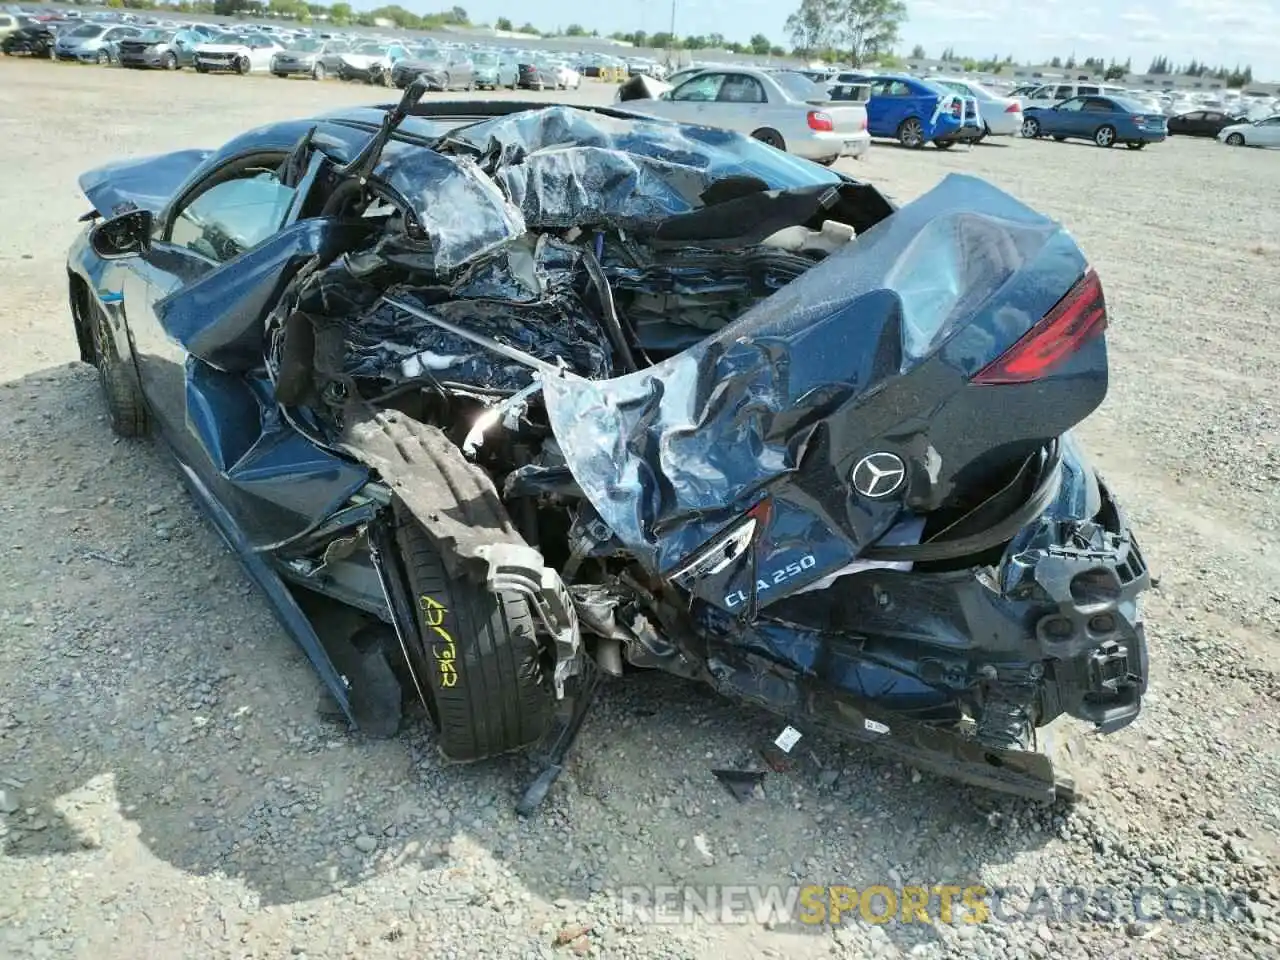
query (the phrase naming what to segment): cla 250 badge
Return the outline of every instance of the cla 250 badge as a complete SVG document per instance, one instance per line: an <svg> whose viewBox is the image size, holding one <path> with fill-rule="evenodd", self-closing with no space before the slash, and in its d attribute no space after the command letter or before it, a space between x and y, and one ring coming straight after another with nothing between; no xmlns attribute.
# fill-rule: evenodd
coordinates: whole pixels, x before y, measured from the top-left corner
<svg viewBox="0 0 1280 960"><path fill-rule="evenodd" d="M805 555L797 560L776 569L770 573L763 574L756 580L756 592L761 593L801 575L803 573L816 567L817 561L813 555ZM745 602L749 599L745 591L739 590L731 593L725 597L724 602L725 606L731 609Z"/></svg>

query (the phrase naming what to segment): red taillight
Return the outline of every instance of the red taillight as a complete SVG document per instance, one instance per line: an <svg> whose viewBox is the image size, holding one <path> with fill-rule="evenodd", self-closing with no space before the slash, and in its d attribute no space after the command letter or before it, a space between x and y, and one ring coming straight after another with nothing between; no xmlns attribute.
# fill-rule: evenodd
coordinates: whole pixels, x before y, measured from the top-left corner
<svg viewBox="0 0 1280 960"><path fill-rule="evenodd" d="M819 132L834 132L834 124L830 115L824 112L818 111L810 111L807 116L808 126L813 130Z"/></svg>
<svg viewBox="0 0 1280 960"><path fill-rule="evenodd" d="M1099 279L1091 267L1062 299L1037 323L1010 348L971 379L977 384L1011 384L1032 382L1048 374L1061 365L1085 343L1105 330L1107 322L1105 298Z"/></svg>
<svg viewBox="0 0 1280 960"><path fill-rule="evenodd" d="M1018 102L1014 102L1009 105L1004 112L1009 113L1016 113L1021 112L1021 106Z"/></svg>

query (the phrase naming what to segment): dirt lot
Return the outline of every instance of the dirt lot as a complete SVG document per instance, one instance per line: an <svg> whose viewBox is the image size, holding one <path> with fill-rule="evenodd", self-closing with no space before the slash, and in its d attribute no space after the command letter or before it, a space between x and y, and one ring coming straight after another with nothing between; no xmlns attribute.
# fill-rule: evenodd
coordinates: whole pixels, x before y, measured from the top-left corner
<svg viewBox="0 0 1280 960"><path fill-rule="evenodd" d="M0 61L0 277L0 837L0 956L164 960L171 957L461 957L964 956L968 957L1275 956L1280 948L1280 710L1276 670L1280 632L1280 412L1274 386L1280 354L1280 218L1275 205L1278 156L1180 140L1136 153L1049 142L1009 142L943 154L878 145L854 170L906 201L952 170L984 176L1068 224L1100 272L1112 306L1113 387L1107 404L1082 433L1128 504L1160 582L1149 603L1154 681L1141 721L1105 741L1082 736L1076 747L1089 795L1074 808L1039 808L959 788L850 747L814 742L793 771L769 776L765 800L737 805L708 771L749 761L774 721L656 676L608 689L548 806L536 821L518 822L510 807L529 770L518 759L463 769L441 767L424 728L383 743L356 739L317 715L317 680L186 495L172 466L155 446L112 441L92 370L75 362L62 258L87 204L75 186L78 172L122 155L217 144L248 125L377 97L365 87ZM620 910L617 891L628 884L779 883L1009 886L1004 916L985 925L845 922L835 927L645 925ZM1243 897L1231 920L1176 922L1156 891L1212 886ZM1117 909L1110 919L1096 898L1072 916L1060 895L1035 910L1028 897L1036 885L1113 888ZM1145 887L1144 914L1135 917L1131 896Z"/></svg>

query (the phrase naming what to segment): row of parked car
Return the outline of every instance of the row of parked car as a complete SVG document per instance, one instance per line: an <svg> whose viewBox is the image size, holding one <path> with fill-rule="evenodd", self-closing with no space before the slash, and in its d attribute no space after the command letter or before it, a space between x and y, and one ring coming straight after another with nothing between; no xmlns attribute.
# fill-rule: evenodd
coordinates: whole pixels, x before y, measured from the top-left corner
<svg viewBox="0 0 1280 960"><path fill-rule="evenodd" d="M191 68L198 72L271 73L280 77L305 76L319 81L328 77L403 87L419 76L426 77L431 88L442 90L483 88L572 89L579 87L583 75L567 62L544 52L488 49L424 41L332 35L318 32L236 28L209 24L145 24L106 20L38 18L5 14L10 23L2 44L3 53L130 67L172 70Z"/></svg>
<svg viewBox="0 0 1280 960"><path fill-rule="evenodd" d="M1075 86L1054 89L1070 95L1058 100L996 93L972 78L878 74L848 70L834 75L822 72L760 69L726 64L699 64L676 72L662 82L649 77L634 78L621 86L614 100L656 115L739 130L809 158L828 161L838 156L861 156L871 138L893 139L906 148L919 149L931 143L940 150L997 136L1086 140L1106 149L1122 144L1135 152L1172 135L1213 136L1230 145L1280 145L1280 114L1251 120L1203 109L1168 118L1160 108L1114 88ZM850 132L854 123L839 107L854 103L865 118L862 136Z"/></svg>

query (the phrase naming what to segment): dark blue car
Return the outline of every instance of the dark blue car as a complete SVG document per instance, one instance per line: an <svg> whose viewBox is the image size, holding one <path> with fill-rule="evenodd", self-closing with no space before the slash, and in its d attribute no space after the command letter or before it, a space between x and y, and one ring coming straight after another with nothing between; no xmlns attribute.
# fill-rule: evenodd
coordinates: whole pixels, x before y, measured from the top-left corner
<svg viewBox="0 0 1280 960"><path fill-rule="evenodd" d="M359 108L252 129L218 148L135 158L87 173L79 181L93 208L68 257L71 309L82 358L97 366L112 427L123 436L153 435L172 449L184 479L350 719L368 733L391 735L414 703L434 722L441 752L464 762L536 745L547 764L519 808L529 812L559 771L600 676L657 668L775 712L800 731L827 729L885 748L901 761L980 785L1046 801L1065 792L1034 732L1065 713L1111 731L1137 716L1148 673L1139 595L1151 582L1121 509L1070 433L1107 395L1106 303L1098 277L1066 230L985 182L955 175L898 210L874 188L730 131L647 120L617 111L501 101L421 104L425 82L413 82L399 105Z"/></svg>
<svg viewBox="0 0 1280 960"><path fill-rule="evenodd" d="M1152 113L1135 101L1120 97L1078 96L1050 106L1029 106L1024 111L1023 136L1033 138L1051 136L1059 142L1070 138L1092 140L1098 147L1109 148L1120 142L1135 150L1142 149L1146 144L1165 140L1168 134L1167 122L1162 114Z"/></svg>
<svg viewBox="0 0 1280 960"><path fill-rule="evenodd" d="M946 149L958 142L975 142L983 138L984 128L976 98L961 95L929 80L903 75L880 75L849 73L839 75L830 87L832 100L842 99L842 91L849 83L871 84L871 96L867 103L868 129L872 137L897 139L905 148L918 149L932 142L940 149Z"/></svg>

